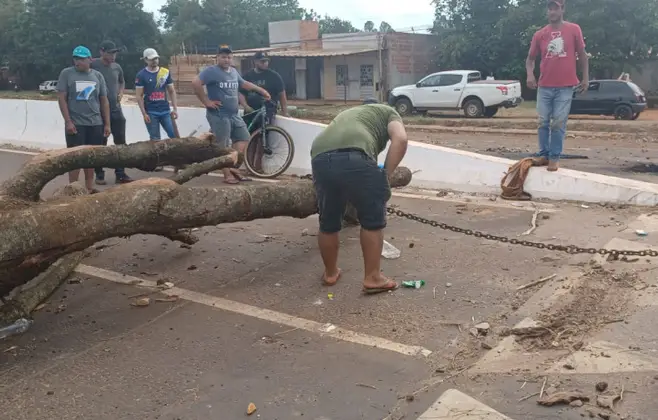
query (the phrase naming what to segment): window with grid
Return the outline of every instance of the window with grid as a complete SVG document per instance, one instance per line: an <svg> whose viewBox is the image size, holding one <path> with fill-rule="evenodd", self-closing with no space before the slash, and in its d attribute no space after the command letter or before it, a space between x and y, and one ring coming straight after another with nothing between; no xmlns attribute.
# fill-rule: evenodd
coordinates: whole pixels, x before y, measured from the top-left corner
<svg viewBox="0 0 658 420"><path fill-rule="evenodd" d="M374 65L360 65L360 86L365 87L369 87L374 85Z"/></svg>
<svg viewBox="0 0 658 420"><path fill-rule="evenodd" d="M336 68L336 85L339 86L345 86L347 85L348 77L348 69L347 65L337 65Z"/></svg>

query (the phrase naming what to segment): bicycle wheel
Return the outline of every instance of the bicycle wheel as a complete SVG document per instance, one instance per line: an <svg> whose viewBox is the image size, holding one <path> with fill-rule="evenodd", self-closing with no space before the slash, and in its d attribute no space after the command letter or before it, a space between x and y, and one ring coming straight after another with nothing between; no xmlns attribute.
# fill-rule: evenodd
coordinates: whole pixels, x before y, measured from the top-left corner
<svg viewBox="0 0 658 420"><path fill-rule="evenodd" d="M290 135L283 129L277 126L266 126L265 131L267 148L264 147L263 136L263 129L259 128L253 132L246 149L245 158L245 165L248 171L253 175L260 178L274 178L286 171L291 164L294 156L294 144Z"/></svg>

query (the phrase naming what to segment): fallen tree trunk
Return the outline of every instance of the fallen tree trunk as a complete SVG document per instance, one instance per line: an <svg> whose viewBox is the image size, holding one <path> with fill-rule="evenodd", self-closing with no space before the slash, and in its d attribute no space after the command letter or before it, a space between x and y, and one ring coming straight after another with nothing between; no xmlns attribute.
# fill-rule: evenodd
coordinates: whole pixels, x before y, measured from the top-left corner
<svg viewBox="0 0 658 420"><path fill-rule="evenodd" d="M65 255L81 251L99 241L113 237L122 237L137 234L154 234L193 244L197 240L182 229L281 216L306 217L317 212L315 192L311 182L307 180L287 183L243 185L227 187L186 187L179 184L213 170L234 165L238 158L235 152L217 147L206 139L176 139L160 142L145 142L127 146L87 147L47 153L32 160L17 174L0 187L0 296L25 283ZM51 201L36 203L42 187L53 177L73 169L93 166L114 167L136 167L149 170L163 164L179 165L193 163L197 158L204 162L191 165L170 179L152 178L112 188L98 194L73 197L59 197ZM407 185L411 180L411 171L400 167L391 180L391 185L395 187Z"/></svg>

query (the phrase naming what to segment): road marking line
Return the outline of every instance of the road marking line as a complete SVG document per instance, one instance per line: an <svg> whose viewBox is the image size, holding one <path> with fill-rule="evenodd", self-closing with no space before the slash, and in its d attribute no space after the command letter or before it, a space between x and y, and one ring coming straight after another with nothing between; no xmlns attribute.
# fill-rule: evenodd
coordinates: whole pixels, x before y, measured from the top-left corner
<svg viewBox="0 0 658 420"><path fill-rule="evenodd" d="M266 309L261 308L230 300L184 289L174 287L160 291L165 295L172 296L177 296L182 299L219 309L315 333L340 340L399 353L410 356L428 356L433 352L421 346L411 346L341 328L332 324L325 324ZM80 264L75 271L79 273L99 278L121 284L157 288L156 282L91 266Z"/></svg>
<svg viewBox="0 0 658 420"><path fill-rule="evenodd" d="M455 389L449 389L443 393L439 399L424 413L416 420L437 420L439 419L448 420L513 420L512 419L500 413L492 408L469 396Z"/></svg>
<svg viewBox="0 0 658 420"><path fill-rule="evenodd" d="M10 149L0 148L0 152L18 154L22 154L34 156L40 154L44 152L35 152L20 150Z"/></svg>

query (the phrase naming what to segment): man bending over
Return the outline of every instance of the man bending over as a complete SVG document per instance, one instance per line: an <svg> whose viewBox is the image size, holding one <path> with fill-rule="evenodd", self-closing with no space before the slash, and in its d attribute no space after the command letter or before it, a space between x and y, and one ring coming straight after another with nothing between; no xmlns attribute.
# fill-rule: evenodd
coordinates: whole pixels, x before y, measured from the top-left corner
<svg viewBox="0 0 658 420"><path fill-rule="evenodd" d="M322 278L324 283L329 286L336 284L342 274L337 264L339 245L338 233L341 229L343 216L348 202L356 208L361 228L360 239L365 269L363 284L363 293L370 294L391 291L398 287L396 282L383 276L380 271L380 259L383 246L383 230L386 225L386 204L391 195L388 179L404 157L407 147L407 135L400 116L392 107L380 104L366 104L341 112L313 142L311 150L313 179L318 202L320 230L318 242L325 269ZM385 148L390 138L391 143L383 169L378 166L377 157Z"/></svg>

